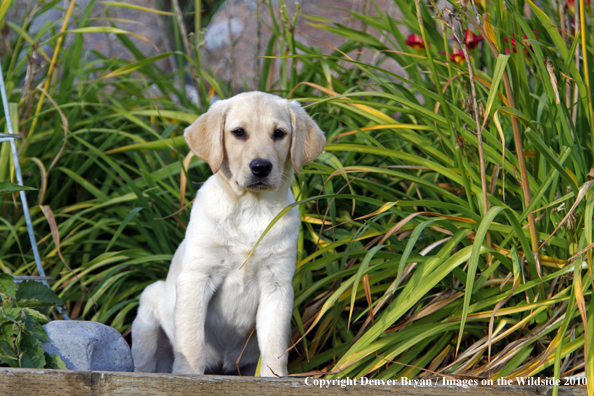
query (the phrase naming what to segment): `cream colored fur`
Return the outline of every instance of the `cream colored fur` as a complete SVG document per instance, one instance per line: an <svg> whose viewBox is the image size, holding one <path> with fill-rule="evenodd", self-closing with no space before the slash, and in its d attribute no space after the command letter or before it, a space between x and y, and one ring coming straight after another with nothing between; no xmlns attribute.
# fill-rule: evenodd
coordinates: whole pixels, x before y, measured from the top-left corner
<svg viewBox="0 0 594 396"><path fill-rule="evenodd" d="M137 316L132 326L132 351L136 371L187 374L219 373L232 374L253 375L261 353L261 376L287 375L287 358L293 302L292 278L294 273L300 220L297 208L293 208L277 222L263 239L245 265L246 259L265 229L279 212L295 201L290 188L294 170L298 172L303 165L315 159L323 150L325 139L323 133L297 102L291 102L276 96L259 92L249 92L216 102L185 131L184 136L191 150L210 165L214 173L198 191L184 240L176 251L166 280L157 282L147 287L141 296ZM254 159L268 160L272 166L270 174L263 178L256 177L250 165ZM285 132L284 137L278 139L278 131ZM257 332L247 341L254 327Z"/></svg>

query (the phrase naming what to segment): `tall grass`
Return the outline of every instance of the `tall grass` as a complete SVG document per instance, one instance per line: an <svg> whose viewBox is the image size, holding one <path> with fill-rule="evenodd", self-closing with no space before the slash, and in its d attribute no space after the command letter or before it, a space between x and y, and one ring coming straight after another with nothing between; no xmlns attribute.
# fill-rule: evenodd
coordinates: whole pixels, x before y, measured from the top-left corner
<svg viewBox="0 0 594 396"><path fill-rule="evenodd" d="M177 74L164 73L153 63L165 57L174 57L182 71L198 60L193 54L177 51L146 58L136 47L131 34L112 27L95 27L90 15L94 1L85 9L64 10L64 18L46 25L33 37L27 32L33 21L59 3L53 2L45 6L41 4L19 24L4 22L17 38L3 62L15 127L24 137L19 153L27 183L38 188L38 194L29 194L34 225L46 272L56 279L54 287L69 304L73 317L110 323L119 330L127 330L133 317L139 292L147 285L166 274L169 261L183 235L189 212L183 211L168 220L161 219L180 209L180 177L183 162L188 150L177 137L188 123L194 120L204 105L192 103L185 93L186 86L176 82ZM5 195L2 204L0 260L3 270L16 275L34 273L35 267L26 239L26 230L20 204L17 209ZM136 58L131 61L108 58L96 52L90 53L84 50L84 34L117 33L117 39ZM11 178L10 148L4 144L0 152L0 181ZM116 149L132 144L140 146L155 141L163 144L166 149L113 153ZM195 81L199 89L207 80L220 97L228 94L205 70ZM208 168L203 162L194 160L187 170L204 174ZM194 195L199 185L187 183L187 196ZM74 39L65 47L61 41L68 33ZM51 46L53 53L41 53L47 45ZM46 59L39 68L34 59ZM73 34L70 27L75 21L76 29Z"/></svg>
<svg viewBox="0 0 594 396"><path fill-rule="evenodd" d="M323 209L332 226L313 233L318 249L299 262L295 282L297 307L304 303L301 331L313 329L300 344L304 352L292 362L301 371L324 367L332 376L429 377L437 373L489 378L536 375L563 376L582 371L593 350L584 346L592 327L591 284L592 205L588 172L592 161L591 103L585 61L575 63L580 37L561 35L548 15L559 15L546 1L542 9L531 2L491 2L483 14L464 5L453 5L461 26L457 27L449 15L419 4L395 0L402 17L397 20L378 8L376 17L352 12L352 17L381 32L383 40L330 21L314 19L313 25L351 39L330 57L295 56L312 70L318 69L318 78L301 87L308 100L338 107L326 152L318 171L328 176L324 192L333 193L348 187ZM466 28L480 33L487 39L468 62L448 62L454 33L462 42ZM366 64L343 55L356 50L379 53L379 64ZM426 44L420 53L405 44L404 27L421 36ZM380 61L391 59L407 69L407 79L387 71ZM321 62L331 65L330 79L323 73Z"/></svg>
<svg viewBox="0 0 594 396"><path fill-rule="evenodd" d="M591 341L594 336L592 285L592 150L594 131L588 66L592 64L589 14L576 1L579 17L556 2L491 1L485 10L465 3L449 5L455 17L417 1L395 0L397 16L377 8L374 15L350 13L367 27L360 31L320 17L307 16L313 26L340 35L348 40L328 56L295 40L295 14L285 6L270 28L273 32L261 70L260 87L308 103L310 113L327 133L328 144L324 153L295 179L292 187L301 204L302 228L295 279L294 344L289 365L292 373L320 370L330 377L419 378L446 375L495 379L520 376L566 376L585 371L594 385ZM180 133L203 110L188 101L168 76L137 52L126 34L118 36L138 58L131 63L109 59L83 60L80 32L72 45L60 49L58 66L45 91L49 94L38 112L26 110L39 100L40 91L21 89L28 56L5 58L3 64L12 89L13 112L26 139L21 151L28 185L40 188L32 212L46 271L58 280L53 284L76 317L105 322L126 333L142 288L165 275L172 254L183 236L189 213L187 205L210 170L195 157L184 166L187 151ZM14 274L34 273L22 214L6 201L0 232L7 240L0 247L1 266ZM174 55L201 71L199 88L227 97L225 86L203 71L196 55L181 48ZM467 28L486 38L467 60L456 63L454 33L462 41ZM20 29L14 54L33 52L25 24ZM406 30L419 35L427 45L418 50L406 44ZM9 179L8 154L1 148L0 180ZM53 210L57 232L52 236L47 209ZM390 62L404 67L406 77L390 71ZM280 64L280 80L271 81L275 65ZM370 27L381 34L381 40L367 32ZM146 94L156 84L158 95Z"/></svg>

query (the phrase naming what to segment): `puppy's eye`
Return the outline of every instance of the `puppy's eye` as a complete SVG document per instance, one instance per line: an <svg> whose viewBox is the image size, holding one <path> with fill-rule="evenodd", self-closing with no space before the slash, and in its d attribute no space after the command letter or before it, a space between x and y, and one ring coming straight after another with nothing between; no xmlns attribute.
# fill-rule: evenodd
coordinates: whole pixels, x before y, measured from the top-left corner
<svg viewBox="0 0 594 396"><path fill-rule="evenodd" d="M244 130L242 128L238 128L232 131L232 133L238 138L245 138L246 134Z"/></svg>
<svg viewBox="0 0 594 396"><path fill-rule="evenodd" d="M275 129L274 136L273 134L275 140L279 140L283 138L286 134L285 132L279 129L277 129L276 131Z"/></svg>

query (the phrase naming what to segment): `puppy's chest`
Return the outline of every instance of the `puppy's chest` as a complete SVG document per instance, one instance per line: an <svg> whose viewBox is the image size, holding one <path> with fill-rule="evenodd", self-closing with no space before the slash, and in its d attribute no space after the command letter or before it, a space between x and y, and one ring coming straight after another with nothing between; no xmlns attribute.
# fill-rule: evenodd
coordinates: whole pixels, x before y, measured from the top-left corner
<svg viewBox="0 0 594 396"><path fill-rule="evenodd" d="M272 255L284 252L293 245L293 234L298 233L298 229L291 231L290 227L295 213L289 213L278 221L266 234L260 241L260 238L276 215L275 211L249 207L242 210L237 210L222 218L214 219L213 233L219 247L224 249L234 258L245 260L254 247L258 244L250 259L264 260ZM298 221L295 226L298 227Z"/></svg>
<svg viewBox="0 0 594 396"><path fill-rule="evenodd" d="M228 271L223 282L218 288L216 293L231 305L228 306L242 306L249 301L257 301L259 292L259 286L257 280L257 269L252 266L246 266L238 268L228 268Z"/></svg>

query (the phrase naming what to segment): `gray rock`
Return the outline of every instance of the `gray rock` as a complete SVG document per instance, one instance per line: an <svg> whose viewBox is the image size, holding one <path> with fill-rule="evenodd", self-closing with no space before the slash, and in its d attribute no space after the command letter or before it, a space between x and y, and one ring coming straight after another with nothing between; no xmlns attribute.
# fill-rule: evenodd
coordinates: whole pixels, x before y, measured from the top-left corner
<svg viewBox="0 0 594 396"><path fill-rule="evenodd" d="M43 326L50 340L42 345L46 353L55 353L60 356L70 370L122 371L134 372L134 365L130 349L127 343L118 331L108 326L95 322L64 320L66 321L53 321Z"/></svg>
<svg viewBox="0 0 594 396"><path fill-rule="evenodd" d="M229 26L230 24L232 35L235 39L243 30L243 25L239 18L231 18L229 22L225 20L215 23L213 23L208 27L204 38L206 47L208 50L212 51L223 48L229 44Z"/></svg>

